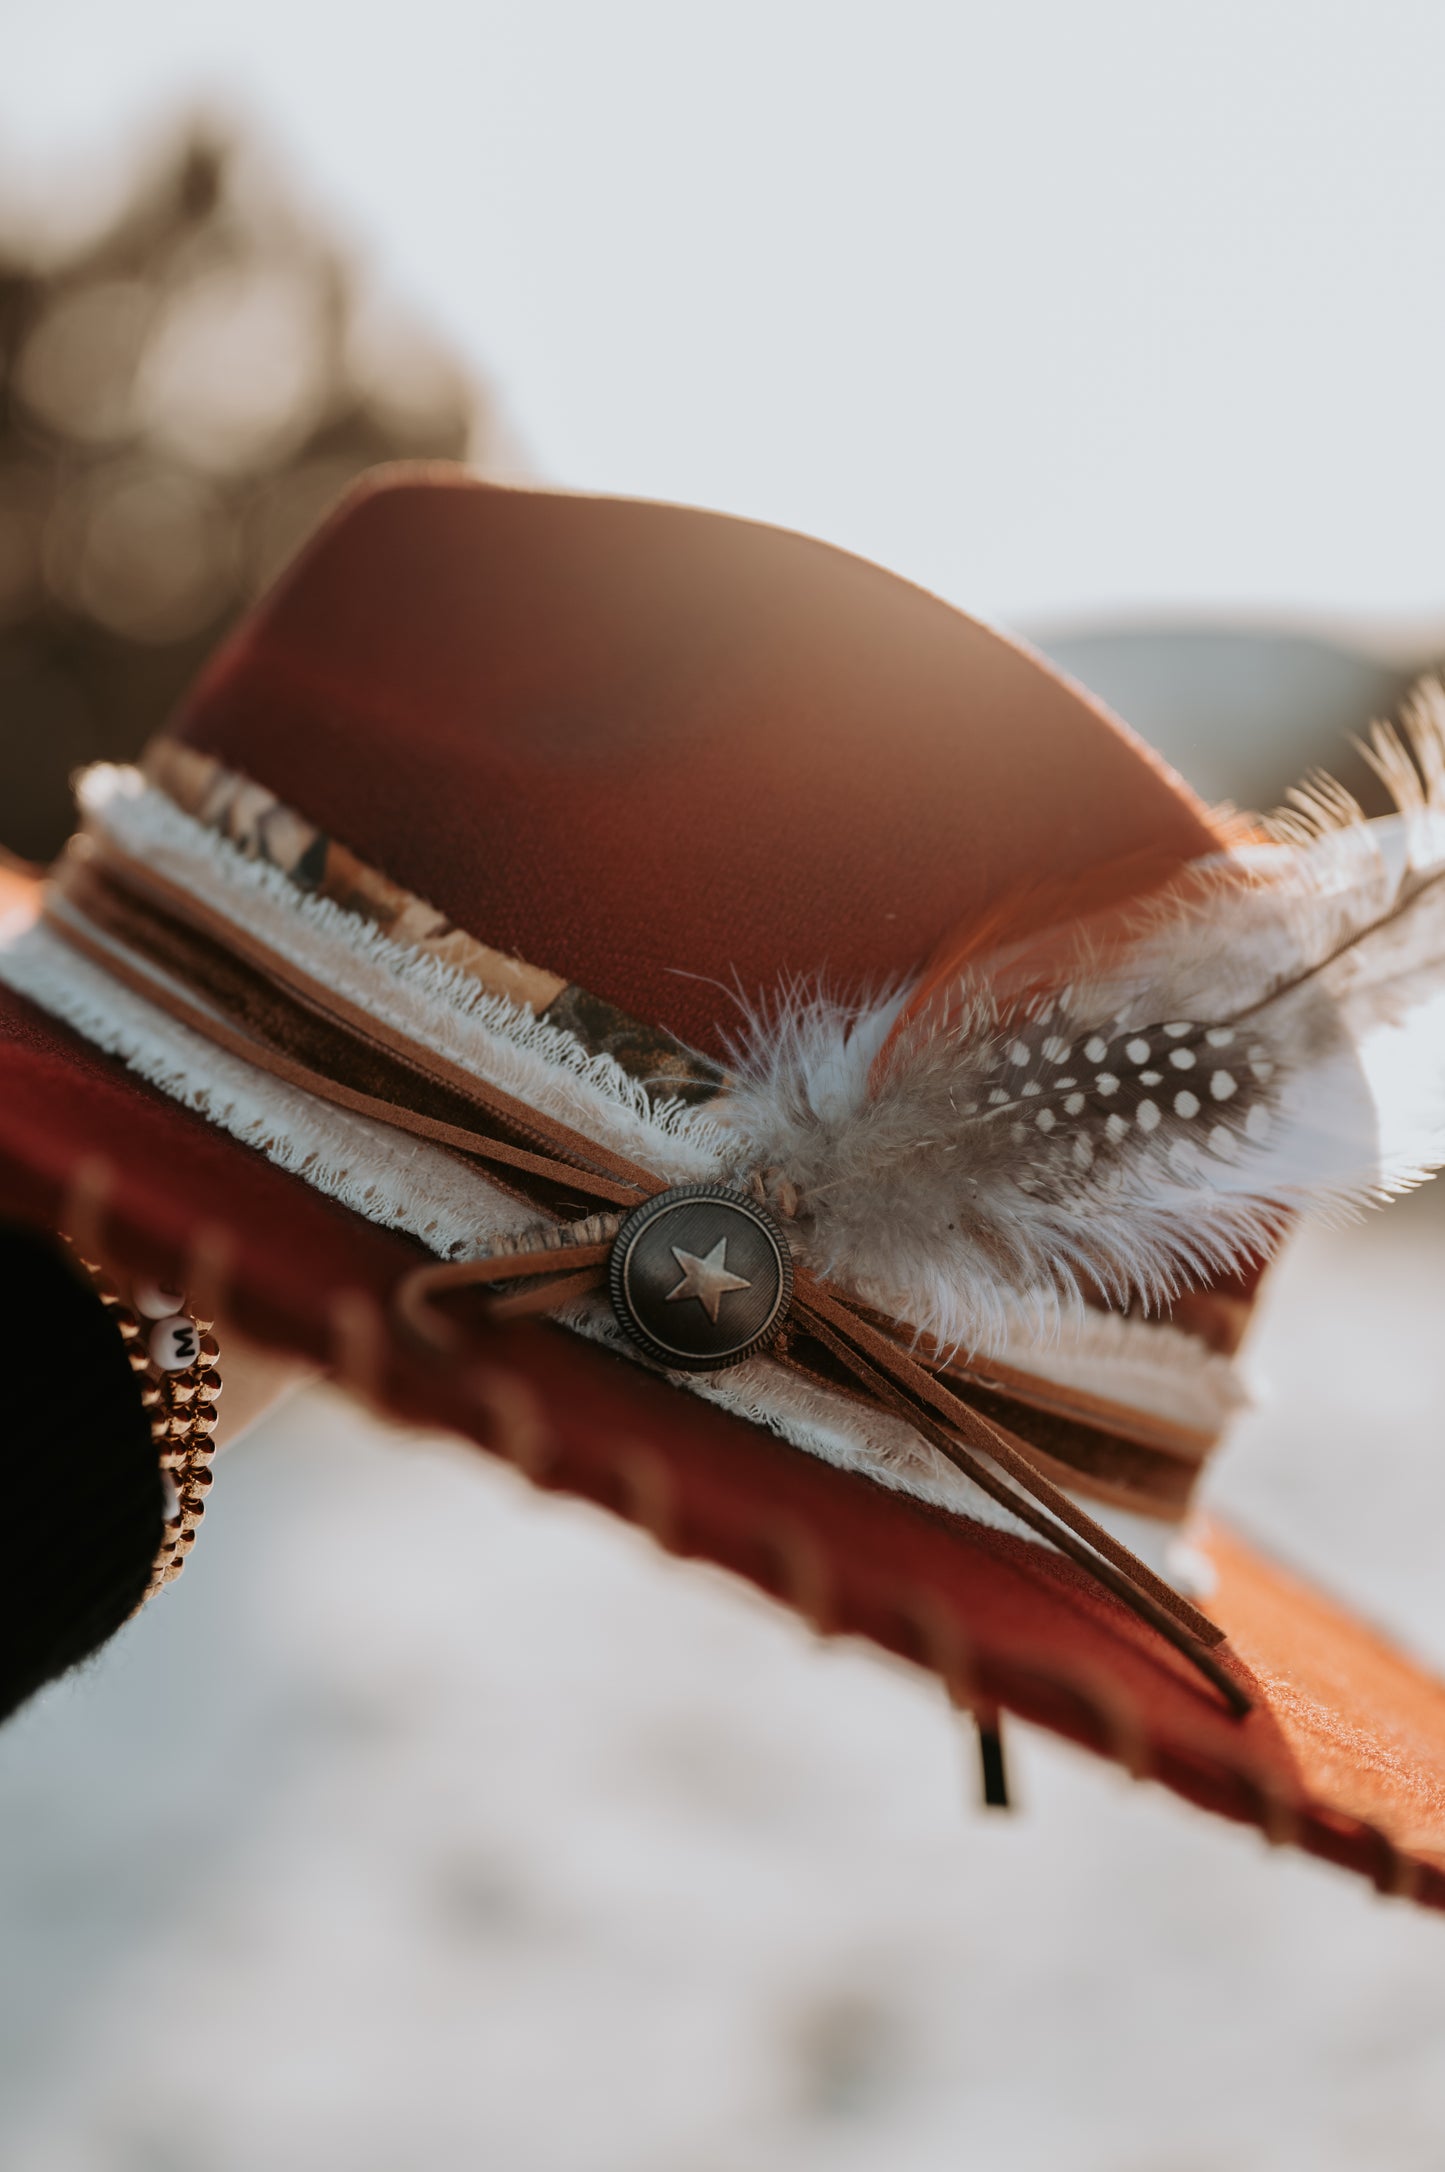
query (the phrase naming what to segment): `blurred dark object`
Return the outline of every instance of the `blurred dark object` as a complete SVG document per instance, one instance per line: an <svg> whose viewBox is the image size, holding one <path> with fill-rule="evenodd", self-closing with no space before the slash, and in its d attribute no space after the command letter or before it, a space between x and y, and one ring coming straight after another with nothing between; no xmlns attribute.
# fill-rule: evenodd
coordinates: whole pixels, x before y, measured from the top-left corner
<svg viewBox="0 0 1445 2172"><path fill-rule="evenodd" d="M49 860L71 829L70 773L95 758L130 759L164 718L228 624L271 578L359 470L389 458L474 458L483 447L481 396L454 359L407 318L379 307L339 246L287 203L253 152L211 130L188 139L97 239L63 262L25 261L23 243L0 243L0 844L33 861Z"/></svg>
<svg viewBox="0 0 1445 2172"><path fill-rule="evenodd" d="M0 1434L0 1721L50 1680L86 1659L119 1629L142 1599L160 1541L165 1508L156 1451L125 1345L97 1295L63 1255L57 1242L0 1224L0 1302L15 1358L7 1370Z"/></svg>
<svg viewBox="0 0 1445 2172"><path fill-rule="evenodd" d="M1266 812L1315 765L1344 781L1371 813L1387 811L1383 792L1353 743L1373 719L1396 716L1405 693L1427 664L1393 664L1354 649L1303 633L1232 627L1144 625L1035 636L1039 648L1141 734L1208 800Z"/></svg>

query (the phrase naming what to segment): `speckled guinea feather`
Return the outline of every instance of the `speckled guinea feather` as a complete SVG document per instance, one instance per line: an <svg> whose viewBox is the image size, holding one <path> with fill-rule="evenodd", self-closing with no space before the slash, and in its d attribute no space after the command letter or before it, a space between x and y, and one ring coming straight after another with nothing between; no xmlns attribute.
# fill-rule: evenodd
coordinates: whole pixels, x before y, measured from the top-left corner
<svg viewBox="0 0 1445 2172"><path fill-rule="evenodd" d="M1196 864L1127 915L1093 913L973 955L955 976L851 1006L814 994L753 1022L730 1103L740 1170L776 1169L798 1190L803 1239L820 1269L947 1343L986 1349L1022 1311L1034 1333L1047 1333L1091 1291L1115 1305L1163 1306L1183 1285L1235 1270L1272 1250L1290 1217L1355 1211L1417 1181L1445 1159L1445 694L1431 684L1414 696L1404 735L1377 726L1369 754L1396 799L1397 815L1371 823L1340 786L1316 777L1248 843Z"/></svg>

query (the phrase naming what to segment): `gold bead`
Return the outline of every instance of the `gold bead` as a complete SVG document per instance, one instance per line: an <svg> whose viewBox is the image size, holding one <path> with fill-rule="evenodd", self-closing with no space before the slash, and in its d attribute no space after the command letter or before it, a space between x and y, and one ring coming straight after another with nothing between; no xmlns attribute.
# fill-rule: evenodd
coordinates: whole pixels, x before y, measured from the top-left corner
<svg viewBox="0 0 1445 2172"><path fill-rule="evenodd" d="M162 1403L161 1391L152 1380L143 1385L140 1390L140 1400L143 1408L149 1411L157 1409Z"/></svg>
<svg viewBox="0 0 1445 2172"><path fill-rule="evenodd" d="M208 1435L219 1425L219 1412L211 1405L202 1405L192 1409L190 1420L192 1427L202 1433Z"/></svg>
<svg viewBox="0 0 1445 2172"><path fill-rule="evenodd" d="M203 1361L211 1364L219 1355L219 1344L214 1334L209 1328L204 1328L200 1335L200 1354Z"/></svg>
<svg viewBox="0 0 1445 2172"><path fill-rule="evenodd" d="M201 1403L210 1404L218 1400L222 1391L222 1381L218 1372L212 1367L202 1372L196 1384L196 1394Z"/></svg>
<svg viewBox="0 0 1445 2172"><path fill-rule="evenodd" d="M182 1376L171 1376L169 1392L173 1406L183 1407L191 1404L197 1392L196 1383Z"/></svg>

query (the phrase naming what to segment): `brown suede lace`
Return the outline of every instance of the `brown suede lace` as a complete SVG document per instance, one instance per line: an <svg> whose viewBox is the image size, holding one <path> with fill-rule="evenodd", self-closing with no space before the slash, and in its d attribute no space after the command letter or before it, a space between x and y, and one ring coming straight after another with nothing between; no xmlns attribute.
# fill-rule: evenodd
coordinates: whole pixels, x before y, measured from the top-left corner
<svg viewBox="0 0 1445 2172"><path fill-rule="evenodd" d="M561 1219L542 1243L490 1257L420 1265L398 1286L394 1306L405 1329L439 1347L455 1347L463 1332L436 1301L465 1290L486 1290L489 1316L504 1318L554 1311L602 1289L618 1219L669 1185L646 1168L497 1088L390 1026L164 877L94 839L81 839L63 862L46 903L47 921L70 945L180 1023L282 1082L481 1164L496 1182ZM1215 1655L1224 1633L1043 1474L1018 1436L979 1410L862 1306L797 1262L791 1314L772 1356L814 1380L820 1369L873 1406L905 1421L946 1460L1160 1633L1241 1715L1251 1708L1245 1689Z"/></svg>

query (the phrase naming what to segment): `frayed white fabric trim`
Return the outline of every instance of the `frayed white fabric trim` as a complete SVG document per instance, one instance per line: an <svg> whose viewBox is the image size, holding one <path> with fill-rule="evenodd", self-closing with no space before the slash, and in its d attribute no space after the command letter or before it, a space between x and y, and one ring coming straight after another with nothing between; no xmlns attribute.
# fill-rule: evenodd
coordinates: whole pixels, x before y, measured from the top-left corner
<svg viewBox="0 0 1445 2172"><path fill-rule="evenodd" d="M0 948L0 978L179 1102L367 1219L405 1231L446 1257L466 1257L476 1248L479 1231L505 1233L536 1223L536 1211L510 1198L455 1155L282 1084L181 1025L78 953L43 923L33 924Z"/></svg>
<svg viewBox="0 0 1445 2172"><path fill-rule="evenodd" d="M372 924L300 889L276 868L247 858L131 770L101 767L81 780L87 823L268 942L286 957L436 1052L679 1183L723 1174L736 1145L712 1113L672 1100L653 1100L614 1061L424 954L381 935ZM414 1236L443 1257L464 1257L536 1221L536 1214L448 1153L277 1082L180 1025L79 955L41 923L0 940L0 977L182 1103L356 1212ZM675 1382L841 1468L1027 1538L1035 1536L935 1453L907 1425L805 1381L765 1359L710 1376L674 1375ZM1244 1398L1235 1369L1193 1338L1158 1324L1090 1313L1045 1350L1020 1321L993 1354L1055 1380L1207 1430L1219 1428ZM1170 1527L1091 1503L1091 1511L1161 1572ZM560 1317L574 1330L636 1358L604 1304L573 1307Z"/></svg>
<svg viewBox="0 0 1445 2172"><path fill-rule="evenodd" d="M575 1037L479 986L462 973L382 935L364 919L303 891L275 867L251 859L179 807L134 769L99 764L80 779L80 802L89 824L208 904L230 914L304 969L439 1053L618 1151L638 1157L672 1183L718 1178L736 1153L736 1136L715 1114L671 1099L654 1100L608 1056L587 1051ZM1193 1338L1158 1323L1090 1312L1074 1318L1045 1341L1029 1319L1008 1317L992 1355L1055 1380L1202 1430L1217 1430L1247 1400L1234 1367ZM899 1316L910 1317L904 1291Z"/></svg>
<svg viewBox="0 0 1445 2172"><path fill-rule="evenodd" d="M1052 1339L1030 1338L1026 1324L1011 1319L998 1346L991 1354L1042 1379L1212 1435L1254 1400L1239 1364L1211 1350L1197 1338L1164 1322L1092 1311L1060 1327Z"/></svg>

